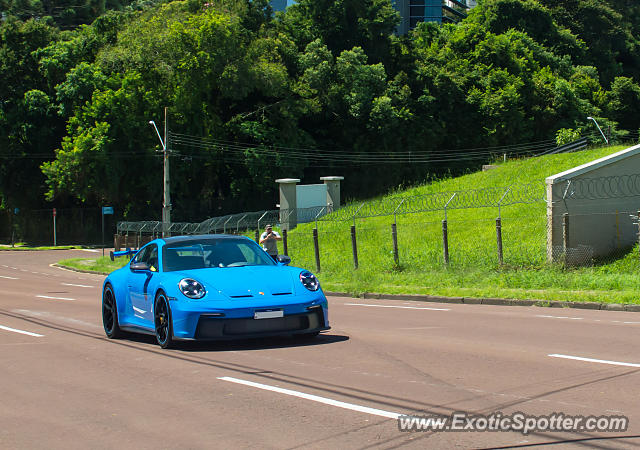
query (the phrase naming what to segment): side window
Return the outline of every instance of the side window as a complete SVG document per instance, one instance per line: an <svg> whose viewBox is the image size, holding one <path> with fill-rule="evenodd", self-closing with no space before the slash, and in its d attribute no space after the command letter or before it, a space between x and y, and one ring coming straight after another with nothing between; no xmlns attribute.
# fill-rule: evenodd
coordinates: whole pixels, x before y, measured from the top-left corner
<svg viewBox="0 0 640 450"><path fill-rule="evenodd" d="M158 248L156 244L152 245L150 251L149 250L148 262L151 271L158 271L159 264L158 263Z"/></svg>
<svg viewBox="0 0 640 450"><path fill-rule="evenodd" d="M157 245L153 244L146 247L141 250L136 256L132 262L146 262L150 267L151 271L158 271L158 249Z"/></svg>
<svg viewBox="0 0 640 450"><path fill-rule="evenodd" d="M147 258L148 252L149 254L150 247L146 247L137 253L132 262L136 263L139 262L146 262L148 257Z"/></svg>

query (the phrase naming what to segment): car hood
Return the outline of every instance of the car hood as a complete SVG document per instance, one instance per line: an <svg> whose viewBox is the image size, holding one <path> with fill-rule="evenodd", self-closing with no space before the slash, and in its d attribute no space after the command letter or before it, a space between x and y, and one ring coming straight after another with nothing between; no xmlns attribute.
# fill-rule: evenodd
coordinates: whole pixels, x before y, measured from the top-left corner
<svg viewBox="0 0 640 450"><path fill-rule="evenodd" d="M206 291L212 294L216 292L232 299L237 298L245 298L269 295L282 296L295 294L293 273L301 270L291 270L291 268L280 266L241 266L243 267L199 269L174 273L182 278L191 277L204 284Z"/></svg>

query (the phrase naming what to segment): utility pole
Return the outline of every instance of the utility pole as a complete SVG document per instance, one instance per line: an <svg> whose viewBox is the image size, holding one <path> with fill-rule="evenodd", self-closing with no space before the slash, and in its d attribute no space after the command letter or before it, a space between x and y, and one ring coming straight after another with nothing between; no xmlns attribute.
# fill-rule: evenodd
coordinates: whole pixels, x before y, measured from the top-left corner
<svg viewBox="0 0 640 450"><path fill-rule="evenodd" d="M156 132L161 143L163 151L163 192L162 225L162 234L164 238L170 235L169 229L171 222L170 213L171 209L170 194L169 156L170 151L169 147L168 132L168 108L165 106L164 111L165 116L164 121L164 140L162 139L154 121L150 119L149 124L153 125Z"/></svg>
<svg viewBox="0 0 640 450"><path fill-rule="evenodd" d="M165 117L164 122L164 152L163 157L164 161L163 168L164 187L163 204L162 216L163 226L163 237L170 236L169 228L171 223L171 218L170 183L169 156L170 148L169 150L168 130L167 107L164 107L164 113Z"/></svg>

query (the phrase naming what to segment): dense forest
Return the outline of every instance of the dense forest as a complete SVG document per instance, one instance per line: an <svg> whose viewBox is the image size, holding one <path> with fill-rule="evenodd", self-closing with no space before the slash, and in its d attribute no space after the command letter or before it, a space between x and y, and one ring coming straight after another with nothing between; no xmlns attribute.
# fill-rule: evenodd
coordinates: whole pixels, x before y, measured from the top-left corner
<svg viewBox="0 0 640 450"><path fill-rule="evenodd" d="M154 119L161 131L165 106L168 111L173 221L194 221L229 212L272 208L277 198L276 177L297 177L314 184L321 175L345 175L343 191L350 198L372 196L393 187L474 168L499 154L532 152L542 144L594 133L590 115L615 139L637 138L640 119L640 4L634 0L484 0L458 25L421 24L406 37L393 33L400 19L388 0L300 0L283 13L274 13L266 0L119 1L115 0L0 0L0 207L6 216L16 209L111 205L127 220L159 219L162 199L162 157L160 141L149 121Z"/></svg>

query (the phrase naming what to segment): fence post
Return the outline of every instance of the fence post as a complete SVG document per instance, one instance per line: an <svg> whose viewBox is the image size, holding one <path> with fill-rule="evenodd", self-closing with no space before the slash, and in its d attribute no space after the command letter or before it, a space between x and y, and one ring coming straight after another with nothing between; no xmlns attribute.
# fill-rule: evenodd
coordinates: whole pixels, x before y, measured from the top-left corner
<svg viewBox="0 0 640 450"><path fill-rule="evenodd" d="M496 232L497 240L498 260L500 265L503 265L503 245L502 238L501 223L501 219L500 217L496 219Z"/></svg>
<svg viewBox="0 0 640 450"><path fill-rule="evenodd" d="M562 221L563 233L563 249L565 257L565 261L566 260L567 252L570 247L569 223L569 214L564 212Z"/></svg>
<svg viewBox="0 0 640 450"><path fill-rule="evenodd" d="M282 230L283 244L283 249L284 255L288 256L288 230L285 228L286 229Z"/></svg>
<svg viewBox="0 0 640 450"><path fill-rule="evenodd" d="M320 259L319 247L318 236L318 232L317 228L313 228L313 233L314 249L317 272L321 272Z"/></svg>
<svg viewBox="0 0 640 450"><path fill-rule="evenodd" d="M446 219L442 221L442 228L443 244L444 260L445 264L449 265L449 258L448 237L447 221Z"/></svg>
<svg viewBox="0 0 640 450"><path fill-rule="evenodd" d="M393 251L395 266L399 265L398 243L397 242L397 226L395 222L391 225L392 231Z"/></svg>
<svg viewBox="0 0 640 450"><path fill-rule="evenodd" d="M354 267L357 270L359 265L358 262L357 244L356 237L356 227L353 225L351 225L351 234L352 248Z"/></svg>

